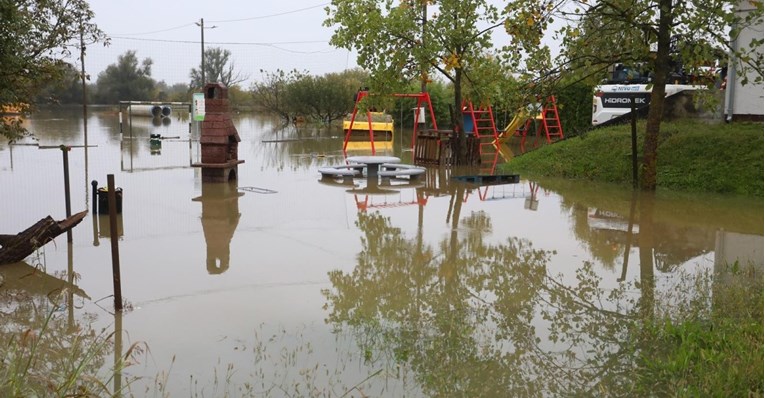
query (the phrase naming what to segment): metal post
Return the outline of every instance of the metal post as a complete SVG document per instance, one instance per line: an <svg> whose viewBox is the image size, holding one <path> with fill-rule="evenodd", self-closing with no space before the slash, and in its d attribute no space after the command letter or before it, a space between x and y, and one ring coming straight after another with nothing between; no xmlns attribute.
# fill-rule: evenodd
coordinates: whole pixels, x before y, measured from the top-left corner
<svg viewBox="0 0 765 398"><path fill-rule="evenodd" d="M70 148L61 144L60 149L62 150L63 158L64 183L65 187L65 204L66 216L67 218L71 216L71 208L69 180L69 174L68 153ZM67 242L72 243L72 234L71 229L67 231Z"/></svg>
<svg viewBox="0 0 765 398"><path fill-rule="evenodd" d="M120 267L118 241L117 216L117 206L116 191L113 174L108 174L107 177L108 201L110 226L112 261L114 293L114 303L116 311L121 311L123 307L122 303L121 286Z"/></svg>
<svg viewBox="0 0 765 398"><path fill-rule="evenodd" d="M92 192L91 197L92 195L92 213L94 217L97 213L97 187L98 183L95 179L91 181Z"/></svg>
<svg viewBox="0 0 765 398"><path fill-rule="evenodd" d="M189 119L188 126L188 132L189 136L188 136L189 158L189 163L190 167L193 163L192 152L192 126L193 120L192 109L192 105L190 104L188 108L188 115Z"/></svg>

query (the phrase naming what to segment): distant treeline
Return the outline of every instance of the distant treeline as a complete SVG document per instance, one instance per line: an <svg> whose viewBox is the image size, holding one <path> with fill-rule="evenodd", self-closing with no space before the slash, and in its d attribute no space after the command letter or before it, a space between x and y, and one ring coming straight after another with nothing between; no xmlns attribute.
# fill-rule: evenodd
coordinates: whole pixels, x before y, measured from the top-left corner
<svg viewBox="0 0 765 398"><path fill-rule="evenodd" d="M297 71L260 71L261 78L247 87L242 87L242 82L250 77L234 69L227 50L206 49L207 60L205 77L214 76L228 87L229 100L232 110L270 113L279 116L286 122L299 118L313 122L328 124L340 120L353 110L357 90L369 85L370 76L367 72L357 69L317 76ZM116 104L120 101L156 101L189 102L193 93L201 90L201 75L198 69L192 69L189 74L189 83L168 84L151 78L152 59L147 58L140 62L133 51L129 51L119 57L116 63L108 66L93 82L87 84L88 104ZM592 87L580 83L567 86L556 93L562 124L567 135L575 135L589 128L590 122ZM37 104L81 104L83 99L81 78L78 70L72 64L62 64L62 78L45 86L36 100ZM439 129L448 129L452 127L451 118L456 112L449 107L453 100L452 84L432 80L427 85ZM372 95L364 105L391 113L399 124L412 125L416 99ZM494 112L497 128L503 128L517 112L509 106L495 105ZM420 92L420 82L413 82L404 92L413 93Z"/></svg>

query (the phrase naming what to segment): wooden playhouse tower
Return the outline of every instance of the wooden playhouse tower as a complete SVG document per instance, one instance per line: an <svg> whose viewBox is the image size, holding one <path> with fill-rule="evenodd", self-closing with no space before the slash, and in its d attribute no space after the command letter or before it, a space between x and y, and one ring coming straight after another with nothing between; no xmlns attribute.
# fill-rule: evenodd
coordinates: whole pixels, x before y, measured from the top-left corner
<svg viewBox="0 0 765 398"><path fill-rule="evenodd" d="M205 111L204 118L201 124L201 135L200 139L201 151L201 163L195 163L191 166L202 168L202 182L223 182L237 180L238 176L238 164L245 162L238 159L238 144L241 140L230 116L228 94L227 87L221 83L209 83L204 86L204 107Z"/></svg>

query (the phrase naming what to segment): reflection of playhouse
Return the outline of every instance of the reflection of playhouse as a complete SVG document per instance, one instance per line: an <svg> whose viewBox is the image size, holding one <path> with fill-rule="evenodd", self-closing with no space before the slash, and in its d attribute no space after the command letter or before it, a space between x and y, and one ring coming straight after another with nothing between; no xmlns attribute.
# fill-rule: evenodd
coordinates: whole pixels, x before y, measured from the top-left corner
<svg viewBox="0 0 765 398"><path fill-rule="evenodd" d="M230 244L241 216L238 205L239 198L245 194L238 191L235 181L230 183L202 183L202 195L191 200L202 203L202 211L201 220L207 248L206 267L209 274L221 274L229 268L230 254Z"/></svg>

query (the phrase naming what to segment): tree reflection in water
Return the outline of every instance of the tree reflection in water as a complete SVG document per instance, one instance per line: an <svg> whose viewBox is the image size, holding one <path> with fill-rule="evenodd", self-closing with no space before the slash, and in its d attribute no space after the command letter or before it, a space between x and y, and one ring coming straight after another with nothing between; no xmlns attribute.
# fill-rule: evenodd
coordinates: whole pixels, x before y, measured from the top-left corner
<svg viewBox="0 0 765 398"><path fill-rule="evenodd" d="M329 273L333 288L324 291L329 311L328 322L338 330L348 327L355 333L367 361L396 372L409 369L425 396L540 396L609 394L620 395L628 393L636 349L628 343L641 313L640 306L653 307L653 293L649 302L643 302L632 283L622 283L618 289L606 291L600 288L601 279L588 261L578 266L575 283L562 283L563 277L549 274L547 265L553 252L535 249L529 240L511 237L501 244L487 244L483 238L491 229L491 220L481 212L471 214L456 228L459 211L456 207L451 235L434 247L409 238L379 213L359 213L357 225L364 234L356 268L349 275L338 270Z"/></svg>

